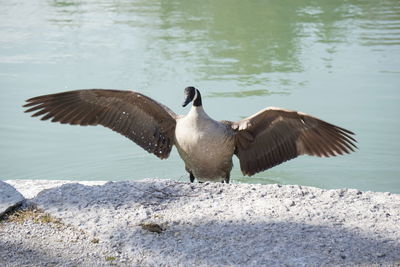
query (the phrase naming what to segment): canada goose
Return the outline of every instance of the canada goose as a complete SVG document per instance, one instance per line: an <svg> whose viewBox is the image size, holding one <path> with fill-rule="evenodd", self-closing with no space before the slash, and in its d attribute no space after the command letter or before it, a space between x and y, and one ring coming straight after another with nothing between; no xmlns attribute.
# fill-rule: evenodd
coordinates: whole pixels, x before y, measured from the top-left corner
<svg viewBox="0 0 400 267"><path fill-rule="evenodd" d="M262 110L251 116L237 122L225 121L216 121L209 117L203 109L200 91L192 86L184 89L184 97L183 108L193 101L193 105L186 116L177 115L165 106L142 94L132 91L93 89L71 91L40 96L28 99L24 107L30 107L25 112L37 111L31 116L42 116L41 120L49 119L53 122L67 123L73 125L102 125L127 137L147 151L162 159L167 158L174 144L190 175L190 181L222 181L229 182L232 166L232 158L234 154L239 158L241 170L244 175L251 176L303 154L321 157L328 157L351 152L356 147L352 132L303 113L284 109L270 107Z"/></svg>

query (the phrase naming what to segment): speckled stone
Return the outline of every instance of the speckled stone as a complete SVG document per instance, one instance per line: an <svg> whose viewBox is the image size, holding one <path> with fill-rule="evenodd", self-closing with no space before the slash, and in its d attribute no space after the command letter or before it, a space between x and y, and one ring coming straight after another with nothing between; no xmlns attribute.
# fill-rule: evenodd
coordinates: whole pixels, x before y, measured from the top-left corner
<svg viewBox="0 0 400 267"><path fill-rule="evenodd" d="M101 185L87 185L67 182L61 186L53 181L39 183L39 188L45 188L29 201L43 214L59 221L55 226L45 220L27 220L23 224L9 220L0 221L0 266L14 267L27 266L194 266L356 266L398 266L400 262L400 194L378 192L363 192L352 189L325 190L311 187L291 185L265 185L212 183L192 184L169 180L148 179L139 181L108 182ZM24 193L24 183L29 191L34 189L33 182L18 180L14 186Z"/></svg>
<svg viewBox="0 0 400 267"><path fill-rule="evenodd" d="M15 188L7 183L0 181L0 217L4 215L4 213L5 213L14 207L15 207L21 204L25 199Z"/></svg>

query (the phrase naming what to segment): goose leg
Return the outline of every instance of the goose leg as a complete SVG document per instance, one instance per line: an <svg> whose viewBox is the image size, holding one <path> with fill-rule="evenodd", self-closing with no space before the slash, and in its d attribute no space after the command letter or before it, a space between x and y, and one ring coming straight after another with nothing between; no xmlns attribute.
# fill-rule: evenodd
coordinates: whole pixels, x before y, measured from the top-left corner
<svg viewBox="0 0 400 267"><path fill-rule="evenodd" d="M223 182L222 180L222 183L226 182L224 183L229 184L230 178L230 174L228 173Z"/></svg>
<svg viewBox="0 0 400 267"><path fill-rule="evenodd" d="M190 172L189 171L190 177L190 182L193 183L195 179L194 175ZM198 181L198 183L204 183L202 181Z"/></svg>
<svg viewBox="0 0 400 267"><path fill-rule="evenodd" d="M190 177L190 182L193 183L195 179L194 174L193 176L192 172L189 171Z"/></svg>

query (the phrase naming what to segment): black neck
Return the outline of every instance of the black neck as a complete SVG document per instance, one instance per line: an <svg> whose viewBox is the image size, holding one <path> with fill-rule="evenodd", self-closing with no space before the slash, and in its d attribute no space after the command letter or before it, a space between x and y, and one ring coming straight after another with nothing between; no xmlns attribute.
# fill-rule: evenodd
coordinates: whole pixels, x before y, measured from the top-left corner
<svg viewBox="0 0 400 267"><path fill-rule="evenodd" d="M201 94L200 94L199 90L196 89L196 98L194 99L193 106L200 107L198 106L202 106Z"/></svg>

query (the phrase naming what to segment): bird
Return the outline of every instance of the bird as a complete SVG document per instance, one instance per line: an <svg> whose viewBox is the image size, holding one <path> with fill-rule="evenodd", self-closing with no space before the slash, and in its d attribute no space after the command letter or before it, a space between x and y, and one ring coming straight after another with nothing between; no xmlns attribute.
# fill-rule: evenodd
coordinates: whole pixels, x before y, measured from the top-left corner
<svg viewBox="0 0 400 267"><path fill-rule="evenodd" d="M183 108L192 102L192 106L186 115L178 115L164 105L145 95L135 91L107 89L82 89L39 96L28 99L23 106L26 112L33 112L32 117L40 116L41 120L49 120L63 124L80 125L101 125L125 136L147 151L162 159L168 158L173 147L175 146L189 175L190 182L230 182L230 174L233 167L232 159L234 154L239 160L240 168L244 176L251 176L302 155L328 157L352 153L357 147L353 132L301 112L273 107L268 107L250 116L238 121L218 121L211 118L204 110L200 90L192 86L184 88L184 97Z"/></svg>

